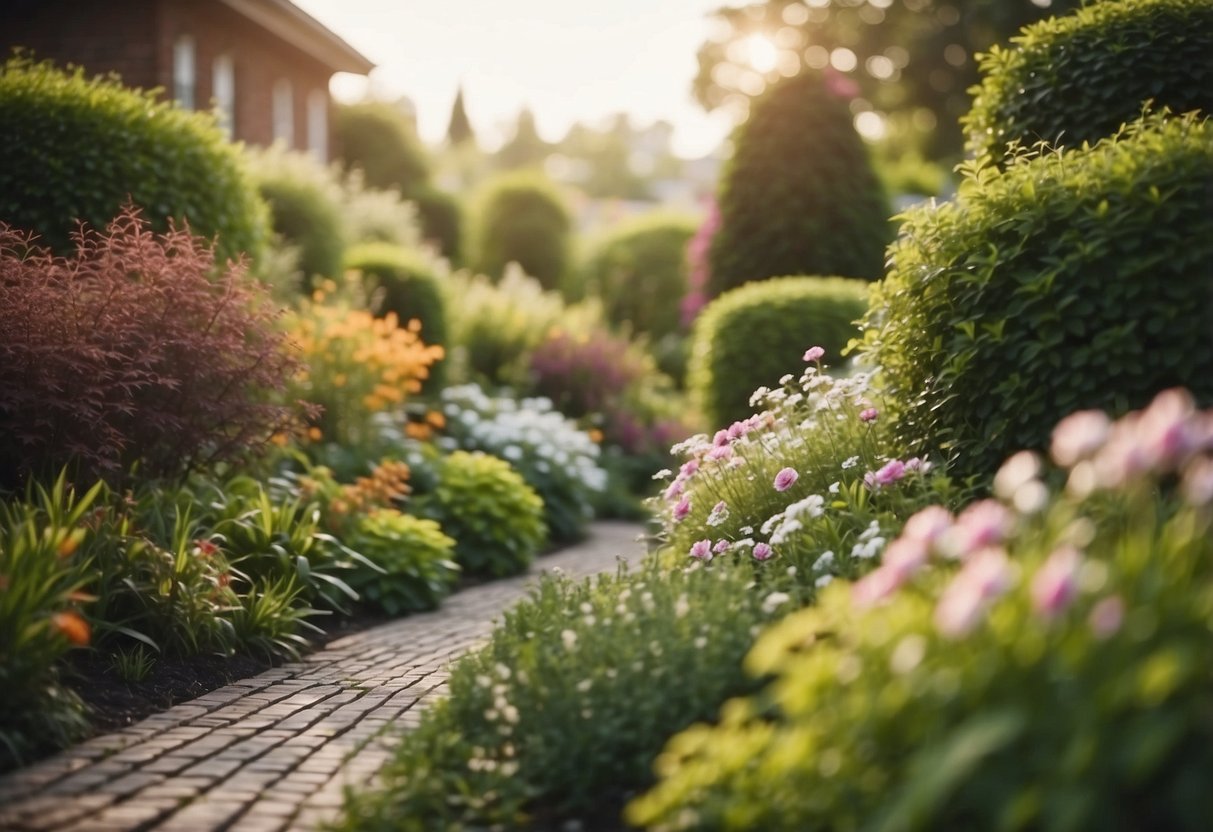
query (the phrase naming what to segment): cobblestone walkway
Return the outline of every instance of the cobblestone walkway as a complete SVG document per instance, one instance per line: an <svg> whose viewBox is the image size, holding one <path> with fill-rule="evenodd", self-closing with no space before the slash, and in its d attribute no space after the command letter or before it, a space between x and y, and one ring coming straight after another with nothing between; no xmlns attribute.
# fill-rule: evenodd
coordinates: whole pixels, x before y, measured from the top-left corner
<svg viewBox="0 0 1213 832"><path fill-rule="evenodd" d="M416 725L424 705L445 692L449 662L485 638L499 614L522 596L536 572L557 567L576 577L614 568L617 556L639 559L641 526L624 523L597 523L588 541L539 560L531 575L472 588L449 598L440 611L412 616L334 641L320 652L219 689L147 719L120 732L101 736L0 779L0 830L172 830L176 832L311 830L336 815L345 785L366 785L386 760L397 735L386 727Z"/></svg>

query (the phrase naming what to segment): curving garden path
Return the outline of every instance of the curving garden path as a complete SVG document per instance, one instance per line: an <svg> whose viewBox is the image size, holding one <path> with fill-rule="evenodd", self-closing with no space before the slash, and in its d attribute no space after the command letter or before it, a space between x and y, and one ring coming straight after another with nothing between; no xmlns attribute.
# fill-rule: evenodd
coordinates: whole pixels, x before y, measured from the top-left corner
<svg viewBox="0 0 1213 832"><path fill-rule="evenodd" d="M471 588L448 599L439 611L409 617L336 640L318 652L216 690L115 733L97 737L46 760L0 778L0 830L96 830L174 830L178 832L312 830L337 815L345 785L366 786L387 759L399 734L388 727L416 725L426 704L445 692L449 662L488 636L498 615L522 597L537 573L557 567L575 578L615 568L618 556L640 557L642 526L626 523L594 523L588 541L539 560L528 575Z"/></svg>

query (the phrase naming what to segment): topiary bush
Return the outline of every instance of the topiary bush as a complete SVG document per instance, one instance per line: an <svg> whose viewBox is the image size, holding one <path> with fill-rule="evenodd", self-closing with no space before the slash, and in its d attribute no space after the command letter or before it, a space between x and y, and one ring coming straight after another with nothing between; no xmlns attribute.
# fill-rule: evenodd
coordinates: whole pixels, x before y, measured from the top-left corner
<svg viewBox="0 0 1213 832"><path fill-rule="evenodd" d="M615 324L629 324L637 332L651 334L655 339L679 332L681 303L688 290L686 253L688 244L698 229L698 221L692 217L671 214L642 216L620 225L599 241L582 269L582 284L587 294L601 296L607 318Z"/></svg>
<svg viewBox="0 0 1213 832"><path fill-rule="evenodd" d="M786 277L737 288L714 300L696 320L688 371L689 387L709 424L721 427L751 414L750 395L758 385L775 386L784 374L794 371L807 346L817 345L836 356L858 330L855 323L867 309L868 285L862 281L833 277Z"/></svg>
<svg viewBox="0 0 1213 832"><path fill-rule="evenodd" d="M1051 449L1062 470L1046 472L1033 453L1017 453L998 471L995 500L981 501L956 516L936 505L910 518L880 567L858 583L835 582L824 591L817 607L792 614L761 636L744 663L751 675L772 680L761 694L726 704L716 725L698 725L674 738L655 762L661 783L629 806L626 817L631 825L657 830L958 829L1205 830L1213 813L1213 696L1208 669L1213 661L1213 494L1208 429L1213 412L1199 413L1184 392L1170 389L1142 412L1113 424L1100 412L1080 412L1057 426ZM1052 491L1045 482L1068 479L1066 488Z"/></svg>
<svg viewBox="0 0 1213 832"><path fill-rule="evenodd" d="M461 202L455 195L431 186L416 187L406 197L415 204L422 238L436 247L441 255L456 266L462 263L464 256L464 216Z"/></svg>
<svg viewBox="0 0 1213 832"><path fill-rule="evenodd" d="M35 232L55 252L66 255L74 246L71 236L79 220L101 229L129 202L141 207L154 230L167 231L170 220L188 221L192 233L214 239L219 262L247 253L255 263L263 254L268 238L267 213L248 177L237 149L225 139L211 115L186 111L157 100L154 93L127 90L114 78L86 79L81 68L66 72L18 55L0 66L0 159L0 219L14 227Z"/></svg>
<svg viewBox="0 0 1213 832"><path fill-rule="evenodd" d="M978 59L984 80L972 90L975 97L970 112L962 118L969 153L1001 164L1013 143L1029 146L1041 141L1074 147L1114 134L1122 124L1137 117L1147 101L1178 113L1200 110L1207 116L1213 109L1213 6L1203 0L1125 0L1088 4L1072 14L1048 19L1025 28L1009 48L994 47Z"/></svg>
<svg viewBox="0 0 1213 832"><path fill-rule="evenodd" d="M387 243L367 243L350 249L346 254L345 268L361 272L378 316L393 312L404 325L415 319L420 322L420 336L427 345L446 348L448 341L446 299L440 282L441 278L434 265L419 253ZM431 365L423 389L431 391L441 389L445 380L445 361L439 359Z"/></svg>
<svg viewBox="0 0 1213 832"><path fill-rule="evenodd" d="M538 280L545 289L554 290L561 287L570 264L572 220L562 195L546 177L533 172L519 172L501 175L489 181L480 192L476 201L475 243L472 260L475 270L496 279L501 277L509 262L517 262L526 274Z"/></svg>
<svg viewBox="0 0 1213 832"><path fill-rule="evenodd" d="M298 267L303 273L303 287L309 290L315 277L332 278L339 276L347 240L347 232L342 211L343 193L340 185L333 175L308 154L289 151L279 145L267 149L249 150L253 179L259 191L270 207L273 229L288 244L298 248Z"/></svg>
<svg viewBox="0 0 1213 832"><path fill-rule="evenodd" d="M338 105L334 112L333 126L335 156L347 170L359 167L364 172L366 184L372 188L397 189L403 194L409 194L429 180L430 163L413 127L403 113L391 104L377 102L365 102L357 104Z"/></svg>
<svg viewBox="0 0 1213 832"><path fill-rule="evenodd" d="M274 433L292 423L297 409L272 401L298 367L275 323L276 313L265 294L248 279L242 266L231 264L216 275L215 254L204 241L182 230L155 235L133 209L127 209L103 232L85 229L78 236L75 256L63 259L35 246L28 235L0 224L0 488L28 476L49 477L68 465L76 474L121 477L138 463L141 475L172 476L220 461L237 459L262 447Z"/></svg>
<svg viewBox="0 0 1213 832"><path fill-rule="evenodd" d="M1089 406L1121 413L1169 386L1187 385L1201 402L1213 401L1213 140L1213 127L1192 117L1169 120L1153 116L1090 148L1018 161L1001 174L985 168L963 184L955 202L912 210L891 253L891 274L875 291L864 334L866 356L883 368L883 377L898 407L900 440L917 451L938 451L951 460L959 476L989 476L1002 458L1017 449L1042 447L1048 425L1073 410Z"/></svg>
<svg viewBox="0 0 1213 832"><path fill-rule="evenodd" d="M501 577L524 572L547 539L543 501L507 461L481 452L457 451L439 461L436 484L432 491L417 498L416 509L419 515L438 521L444 533L455 539L455 559L467 575L479 577Z"/></svg>
<svg viewBox="0 0 1213 832"><path fill-rule="evenodd" d="M832 274L876 280L882 273L884 248L890 237L889 208L862 141L854 128L848 102L819 73L807 72L776 84L752 103L749 117L738 132L733 157L724 172L718 199L721 225L710 244L709 294L713 297L744 283L788 274Z"/></svg>

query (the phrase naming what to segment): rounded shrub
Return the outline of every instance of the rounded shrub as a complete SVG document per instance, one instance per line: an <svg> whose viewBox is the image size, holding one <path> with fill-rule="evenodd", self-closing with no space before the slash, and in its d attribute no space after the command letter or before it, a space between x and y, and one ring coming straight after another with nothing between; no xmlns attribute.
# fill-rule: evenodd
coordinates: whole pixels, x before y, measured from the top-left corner
<svg viewBox="0 0 1213 832"><path fill-rule="evenodd" d="M960 476L989 475L1000 460L1014 450L1043 446L1048 425L1076 409L1090 406L1121 413L1169 386L1187 385L1202 403L1213 399L1213 126L1191 116L1179 119L1151 117L1090 148L1017 161L1001 174L987 168L963 184L956 201L911 212L892 251L890 276L874 292L864 337L866 354L878 364L898 408L901 440L916 450L942 451Z"/></svg>
<svg viewBox="0 0 1213 832"><path fill-rule="evenodd" d="M349 585L360 593L364 603L394 616L410 612L436 609L458 580L460 571L453 559L454 541L443 533L438 523L390 509L378 509L358 518L353 529L344 541L384 572L376 571L364 566L357 568L348 578Z"/></svg>
<svg viewBox="0 0 1213 832"><path fill-rule="evenodd" d="M820 73L806 73L779 83L753 102L748 120L740 127L733 156L724 174L718 200L721 224L710 245L709 295L714 296L749 281L790 274L834 274L871 280L881 277L884 247L891 236L888 205L861 138L855 131L848 103Z"/></svg>
<svg viewBox="0 0 1213 832"><path fill-rule="evenodd" d="M446 348L448 342L446 304L438 273L422 254L387 243L367 243L352 248L346 253L345 268L362 272L366 280L366 287L378 301L376 312L380 315L395 313L402 326L415 319L420 323L420 336L427 345ZM440 360L431 365L425 385L432 389L442 388L444 378L444 362Z"/></svg>
<svg viewBox="0 0 1213 832"><path fill-rule="evenodd" d="M427 182L430 174L430 163L414 129L404 114L389 104L377 102L337 106L334 114L333 127L336 157L347 169L362 168L367 186L383 189L397 188L406 195Z"/></svg>
<svg viewBox="0 0 1213 832"><path fill-rule="evenodd" d="M417 499L417 512L439 522L444 533L455 539L455 559L468 576L499 577L524 572L545 542L547 534L543 501L515 470L504 460L479 452L456 451L440 461L435 489Z"/></svg>
<svg viewBox="0 0 1213 832"><path fill-rule="evenodd" d="M66 72L18 55L0 67L0 149L0 218L13 227L36 232L44 243L63 255L75 247L71 237L79 221L103 229L127 202L138 206L156 231L167 231L170 220L188 221L192 233L214 239L219 262L246 253L255 261L263 255L268 237L267 211L250 183L237 149L224 138L211 115L186 111L157 100L154 94L124 89L115 78L85 78L81 69Z"/></svg>
<svg viewBox="0 0 1213 832"><path fill-rule="evenodd" d="M1029 146L1041 140L1073 147L1108 136L1139 115L1146 102L1180 113L1197 110L1213 114L1213 6L1203 0L1123 0L1088 4L1072 14L1049 19L1025 28L1008 49L996 46L979 58L983 81L976 89L972 109L962 120L971 154L1000 163L1013 142Z"/></svg>
<svg viewBox="0 0 1213 832"><path fill-rule="evenodd" d="M783 375L797 370L806 349L817 344L836 357L858 331L854 323L867 309L868 284L862 281L835 277L794 276L769 280L735 289L711 302L696 320L689 369L689 386L709 424L720 427L751 414L750 397L757 386L776 387Z"/></svg>
<svg viewBox="0 0 1213 832"><path fill-rule="evenodd" d="M269 203L273 229L288 244L298 248L298 266L304 276L304 287L309 287L313 277L333 278L340 274L347 235L342 213L342 192L339 184L329 172L309 155L288 151L278 146L266 150L250 151L254 181L262 196Z"/></svg>
<svg viewBox="0 0 1213 832"><path fill-rule="evenodd" d="M462 207L458 198L450 193L427 185L417 188L408 194L408 199L415 204L422 238L437 248L441 255L455 265L462 263L464 252L464 220Z"/></svg>
<svg viewBox="0 0 1213 832"><path fill-rule="evenodd" d="M601 297L608 320L620 324L629 323L635 331L660 337L676 333L680 327L680 306L688 288L686 252L688 244L698 229L698 220L688 216L666 214L641 217L621 225L602 239L588 259L583 270L582 282L586 291Z"/></svg>
<svg viewBox="0 0 1213 832"><path fill-rule="evenodd" d="M572 220L563 198L553 183L535 172L521 172L502 175L490 181L480 193L477 201L475 245L473 263L475 269L495 279L501 277L508 263L517 262L526 274L535 278L547 289L560 289L570 263Z"/></svg>

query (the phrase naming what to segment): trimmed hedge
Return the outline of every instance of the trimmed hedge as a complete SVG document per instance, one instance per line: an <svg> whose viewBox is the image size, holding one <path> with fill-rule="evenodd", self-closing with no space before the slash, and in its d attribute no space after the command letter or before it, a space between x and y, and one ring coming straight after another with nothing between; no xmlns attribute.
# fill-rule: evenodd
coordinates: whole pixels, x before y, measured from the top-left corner
<svg viewBox="0 0 1213 832"><path fill-rule="evenodd" d="M820 74L809 72L778 83L753 102L748 120L740 128L733 157L724 174L718 201L722 225L711 241L709 291L712 297L749 281L790 274L833 274L877 280L882 274L884 247L891 237L890 210L863 143L854 128L847 100L834 93Z"/></svg>
<svg viewBox="0 0 1213 832"><path fill-rule="evenodd" d="M571 258L572 218L563 198L554 184L543 175L532 172L501 174L487 183L478 196L476 216L476 239L472 263L477 271L496 279L502 276L508 263L517 261L526 274L538 280L545 289L560 289L569 267Z"/></svg>
<svg viewBox="0 0 1213 832"><path fill-rule="evenodd" d="M440 253L455 266L461 264L464 256L464 216L461 202L455 195L431 186L421 186L409 194L406 198L416 205L418 221L423 239L437 247Z"/></svg>
<svg viewBox="0 0 1213 832"><path fill-rule="evenodd" d="M138 206L155 231L167 231L170 219L188 222L192 233L214 239L218 262L246 253L255 261L263 255L269 234L266 208L251 185L238 150L226 140L211 115L186 111L158 100L153 93L126 89L113 77L87 79L80 68L67 71L17 55L0 67L0 218L12 226L36 232L56 253L65 254L75 248L71 236L80 220L95 228L105 228L127 202Z"/></svg>
<svg viewBox="0 0 1213 832"><path fill-rule="evenodd" d="M425 184L430 177L430 163L425 150L404 114L390 104L374 102L338 106L334 113L333 128L336 157L347 169L362 168L367 186L383 189L395 188L406 194Z"/></svg>
<svg viewBox="0 0 1213 832"><path fill-rule="evenodd" d="M689 387L709 424L719 428L753 413L749 400L757 386L776 387L784 374L798 372L805 349L818 344L833 359L859 331L854 323L867 309L868 284L862 281L835 277L791 276L759 282L730 291L708 305L695 323L689 372Z"/></svg>
<svg viewBox="0 0 1213 832"><path fill-rule="evenodd" d="M891 255L890 276L876 289L866 324L865 351L881 368L892 397L900 401L900 440L916 450L942 451L958 476L991 475L1001 460L1018 449L1044 447L1050 426L1075 409L1097 408L1119 413L1144 404L1160 389L1187 385L1201 403L1213 402L1213 127L1191 116L1174 120L1152 116L1089 148L1017 161L1001 174L988 167L963 184L956 201L910 211Z"/></svg>
<svg viewBox="0 0 1213 832"><path fill-rule="evenodd" d="M1049 19L1025 28L1009 48L994 47L978 59L984 79L975 89L972 110L962 118L970 154L1001 163L1013 141L1029 146L1041 140L1073 147L1114 134L1122 124L1139 116L1146 102L1181 113L1200 109L1206 116L1213 112L1213 5L1204 0L1124 0L1089 4L1073 14Z"/></svg>
<svg viewBox="0 0 1213 832"><path fill-rule="evenodd" d="M608 320L617 324L630 323L636 332L648 333L658 338L679 332L681 303L688 290L686 252L688 244L698 229L698 221L693 217L671 214L655 214L636 218L617 227L600 240L584 266L582 279L585 291L601 296Z"/></svg>
<svg viewBox="0 0 1213 832"><path fill-rule="evenodd" d="M362 272L366 279L366 287L373 297L382 292L376 311L380 316L393 311L403 326L415 318L421 323L420 334L424 344L448 348L448 328L446 302L440 283L440 276L423 256L405 248L387 243L366 243L352 248L346 253L345 268ZM431 365L424 387L431 390L444 386L445 362L440 360Z"/></svg>

